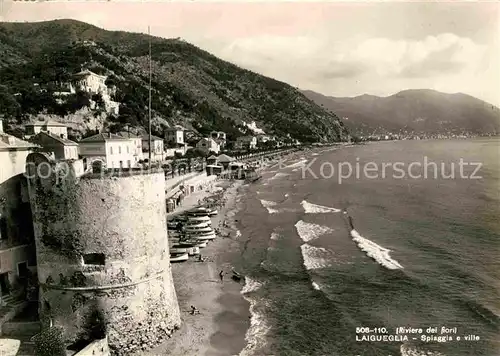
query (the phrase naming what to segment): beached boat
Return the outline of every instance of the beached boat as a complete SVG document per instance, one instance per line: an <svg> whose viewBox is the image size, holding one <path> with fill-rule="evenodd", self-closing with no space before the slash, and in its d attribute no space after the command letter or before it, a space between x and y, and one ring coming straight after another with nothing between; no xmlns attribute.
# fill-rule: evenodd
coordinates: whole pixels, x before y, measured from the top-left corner
<svg viewBox="0 0 500 356"><path fill-rule="evenodd" d="M208 209L208 215L211 216L216 216L218 214L218 210L216 209Z"/></svg>
<svg viewBox="0 0 500 356"><path fill-rule="evenodd" d="M211 231L213 232L199 233L195 233L187 235L190 239L203 240L201 241L208 240L212 240L216 238L216 236L215 232Z"/></svg>
<svg viewBox="0 0 500 356"><path fill-rule="evenodd" d="M207 227L210 225L206 222L202 221L190 221L192 222L188 222L182 226L185 228L192 228L203 227Z"/></svg>
<svg viewBox="0 0 500 356"><path fill-rule="evenodd" d="M213 231L212 227L205 223L205 224L190 225L186 225L184 228L184 230L186 234L193 233L206 233L213 232Z"/></svg>
<svg viewBox="0 0 500 356"><path fill-rule="evenodd" d="M188 260L189 258L189 257L188 253L184 252L185 253L171 253L170 256L170 262L183 262Z"/></svg>
<svg viewBox="0 0 500 356"><path fill-rule="evenodd" d="M240 281L243 279L243 276L232 268L232 272L233 274L232 279L239 282Z"/></svg>
<svg viewBox="0 0 500 356"><path fill-rule="evenodd" d="M186 216L190 217L207 216L209 215L209 213L206 208L200 207L202 208L197 208L189 210L186 214Z"/></svg>
<svg viewBox="0 0 500 356"><path fill-rule="evenodd" d="M170 247L170 252L173 253L178 253L187 252L191 255L199 253L199 246L197 246L201 243L197 240L183 240L172 244Z"/></svg>
<svg viewBox="0 0 500 356"><path fill-rule="evenodd" d="M206 223L210 225L213 223L208 215L206 216L196 216L188 217L188 223Z"/></svg>
<svg viewBox="0 0 500 356"><path fill-rule="evenodd" d="M187 216L189 217L193 216L214 216L218 214L218 213L217 209L210 208L206 207L200 207L191 210L187 212Z"/></svg>
<svg viewBox="0 0 500 356"><path fill-rule="evenodd" d="M193 238L188 238L190 239L185 239L178 242L178 244L188 244L194 247L205 248L207 245L207 241L198 240Z"/></svg>

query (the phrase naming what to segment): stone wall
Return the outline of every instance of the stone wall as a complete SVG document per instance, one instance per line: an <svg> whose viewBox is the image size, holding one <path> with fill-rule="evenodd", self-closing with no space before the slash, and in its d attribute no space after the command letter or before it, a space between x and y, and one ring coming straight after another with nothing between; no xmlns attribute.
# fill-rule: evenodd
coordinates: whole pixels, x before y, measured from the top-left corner
<svg viewBox="0 0 500 356"><path fill-rule="evenodd" d="M126 355L155 345L170 335L172 331L180 326L180 315L170 267L166 225L165 180L163 171L115 176L85 175L79 178L71 174L58 175L55 165L55 173L48 179L30 178L30 195L32 206L37 254L42 322L51 319L54 326L64 327L66 341L71 342L96 339L108 335L111 352L115 355Z"/></svg>
<svg viewBox="0 0 500 356"><path fill-rule="evenodd" d="M110 354L110 350L109 350L107 338L102 339L96 340L92 342L83 349L75 354L74 356L109 356Z"/></svg>

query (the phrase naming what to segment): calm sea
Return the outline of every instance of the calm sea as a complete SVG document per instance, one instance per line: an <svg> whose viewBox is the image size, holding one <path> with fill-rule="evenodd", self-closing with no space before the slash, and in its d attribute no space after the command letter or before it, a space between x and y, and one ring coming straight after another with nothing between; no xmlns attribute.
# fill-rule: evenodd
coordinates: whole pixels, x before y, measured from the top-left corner
<svg viewBox="0 0 500 356"><path fill-rule="evenodd" d="M246 275L246 284L242 292L251 305L252 325L247 334L248 345L240 355L291 355L394 356L399 355L500 356L500 172L499 141L490 139L472 140L406 141L379 143L297 154L277 167L269 168L260 182L245 186L239 201L239 211L236 217L241 236L241 256L234 264ZM349 163L353 170L352 176L339 182L337 169L342 163L346 174ZM417 330L405 330L396 337L397 328L413 328ZM369 171L366 176L362 169L368 164ZM427 161L427 178L422 176ZM397 163L399 171L387 165ZM459 163L462 158L464 165L461 173ZM483 164L476 173L477 162ZM381 166L386 165L384 178ZM349 224L348 215L352 220L353 229ZM356 177L356 163L360 168Z"/></svg>

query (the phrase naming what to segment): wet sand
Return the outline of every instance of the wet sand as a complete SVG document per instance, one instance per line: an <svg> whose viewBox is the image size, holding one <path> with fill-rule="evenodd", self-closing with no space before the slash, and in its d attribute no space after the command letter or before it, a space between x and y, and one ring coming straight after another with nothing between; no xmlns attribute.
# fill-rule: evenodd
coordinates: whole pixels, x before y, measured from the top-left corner
<svg viewBox="0 0 500 356"><path fill-rule="evenodd" d="M190 355L203 356L230 356L237 355L246 347L245 335L250 326L250 317L249 304L240 293L244 284L244 280L237 282L232 279L232 267L231 262L238 258L240 245L238 232L234 218L236 211L236 199L238 195L238 190L245 183L241 181L228 181L224 180L215 182L212 187L187 196L183 201L181 206L168 216L172 216L189 209L198 206L198 202L215 194L218 186L223 187L225 191L222 197L226 204L219 210L219 214L212 219L212 226L221 230L217 238L200 251L206 262L198 262L196 256L185 262L172 264L172 272L182 319L182 324L179 330L173 333L171 338L152 350L139 354L150 356L155 355L186 356ZM276 163L278 159L274 159L263 164L257 171L261 171ZM199 310L200 314L190 315L191 304ZM218 274L222 269L226 274L222 282ZM293 153L284 156L288 158L293 157ZM226 227L223 222L228 222Z"/></svg>
<svg viewBox="0 0 500 356"><path fill-rule="evenodd" d="M237 191L242 182L231 183L224 180L213 186L231 186L225 191L224 196L226 203L220 210L218 215L212 219L213 228L219 227L221 234L205 248L201 249L201 254L207 262L198 262L196 256L185 262L172 264L172 272L182 318L182 327L173 334L171 338L151 351L141 353L141 355L195 355L220 356L237 355L246 345L245 334L250 324L249 304L240 293L244 281L238 282L232 280L231 263L238 251L238 245L236 231L229 227L222 227L225 218L229 223L228 213L235 208ZM204 191L185 198L181 207L182 210L197 206L199 200L212 194ZM201 314L191 315L190 309L191 304L199 310ZM226 274L222 282L218 274L222 269ZM223 237L226 233L230 233L230 237Z"/></svg>

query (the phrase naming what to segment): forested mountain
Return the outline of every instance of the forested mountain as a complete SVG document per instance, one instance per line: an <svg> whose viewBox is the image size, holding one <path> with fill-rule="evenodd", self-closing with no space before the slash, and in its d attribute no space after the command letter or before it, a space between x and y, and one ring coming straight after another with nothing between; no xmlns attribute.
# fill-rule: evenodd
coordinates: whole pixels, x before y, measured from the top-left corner
<svg viewBox="0 0 500 356"><path fill-rule="evenodd" d="M67 116L89 105L89 101L99 102L99 98L78 92L65 97L64 103L53 95L64 87L75 73L85 69L107 76L106 86L113 89L112 100L120 102L120 115L104 115L103 126L117 131L126 125L136 128L147 127L148 111L149 66L148 61L149 35L115 31L107 31L88 24L72 20L58 20L38 23L0 23L0 110L12 125L21 123L40 113ZM222 60L201 49L179 39L167 39L152 36L152 94L153 132L161 136L165 127L180 123L204 135L213 129L227 132L230 139L248 132L246 124L254 122L267 133L295 138L301 141L337 141L346 137L347 131L340 119L334 114L324 110L288 84L254 73ZM94 110L85 115L103 117L103 113ZM94 122L88 116L83 121Z"/></svg>
<svg viewBox="0 0 500 356"><path fill-rule="evenodd" d="M476 135L500 133L500 109L491 104L462 93L448 94L432 90L422 89L420 90L406 90L387 97L381 97L370 95L365 95L349 98L344 98L327 96L311 91L302 91L307 97L326 109L334 111L339 117L348 118L343 121L354 133L366 135L370 134L395 133L402 131L426 134L441 134L445 135L467 133Z"/></svg>

